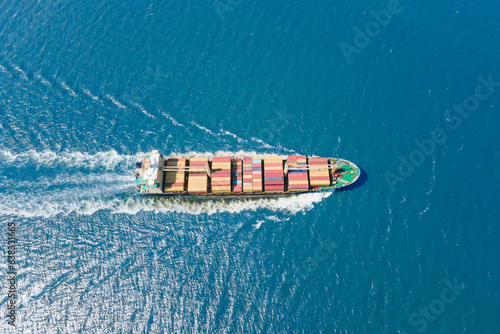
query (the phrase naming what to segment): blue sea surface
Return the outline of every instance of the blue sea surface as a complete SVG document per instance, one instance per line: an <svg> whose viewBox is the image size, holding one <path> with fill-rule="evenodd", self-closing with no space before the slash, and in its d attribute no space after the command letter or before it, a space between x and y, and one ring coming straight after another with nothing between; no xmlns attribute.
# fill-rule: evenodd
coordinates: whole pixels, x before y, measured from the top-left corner
<svg viewBox="0 0 500 334"><path fill-rule="evenodd" d="M346 1L228 1L144 1L14 0L0 2L0 252L0 333L500 333L500 206L500 7L497 1L428 0ZM169 156L282 155L299 154L350 159L364 172L358 184L347 191L267 199L193 201L175 198L140 198L134 195L133 169L136 161L153 148ZM8 223L15 223L16 299L9 297L10 282ZM7 316L12 299L15 303L15 328Z"/></svg>

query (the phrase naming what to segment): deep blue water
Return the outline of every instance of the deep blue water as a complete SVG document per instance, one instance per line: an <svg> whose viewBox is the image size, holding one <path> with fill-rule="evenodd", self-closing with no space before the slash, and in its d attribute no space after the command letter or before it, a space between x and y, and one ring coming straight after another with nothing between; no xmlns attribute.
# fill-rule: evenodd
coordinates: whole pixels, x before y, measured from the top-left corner
<svg viewBox="0 0 500 334"><path fill-rule="evenodd" d="M165 1L99 2L65 0L17 1L0 2L0 209L1 233L0 310L7 313L7 222L16 222L17 295L16 328L1 317L0 332L63 333L500 333L499 202L500 7L496 1L357 1ZM132 170L137 158L154 147L167 154L302 154L348 158L365 171L358 188L329 195L307 195L284 199L194 202L174 199L142 199L134 197ZM389 20L379 12L389 7L394 12ZM366 27L370 36L354 40ZM383 24L377 24L371 11L378 12ZM425 153L414 141L425 142Z"/></svg>

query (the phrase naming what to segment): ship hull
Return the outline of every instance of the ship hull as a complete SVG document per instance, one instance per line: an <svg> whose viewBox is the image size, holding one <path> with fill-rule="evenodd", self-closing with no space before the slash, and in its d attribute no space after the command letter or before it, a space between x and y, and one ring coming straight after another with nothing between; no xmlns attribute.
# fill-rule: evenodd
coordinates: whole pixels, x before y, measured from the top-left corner
<svg viewBox="0 0 500 334"><path fill-rule="evenodd" d="M238 158L234 157L214 157L210 160L205 157L188 158L182 157L166 157L160 154L156 149L149 153L142 162L138 162L134 172L136 180L136 196L151 196L216 199L259 198L270 198L313 193L334 192L356 182L360 175L360 169L353 163L345 159L331 158L308 158L304 155L300 155L284 157L278 156L259 156Z"/></svg>
<svg viewBox="0 0 500 334"><path fill-rule="evenodd" d="M162 193L158 194L140 193L136 193L135 196L156 197L177 197L197 199L223 199L246 198L269 198L291 196L303 194L314 193L319 193L334 192L338 189L326 189L324 190L313 190L297 192L270 193L265 193L249 194L245 193L235 194L199 194L177 193Z"/></svg>

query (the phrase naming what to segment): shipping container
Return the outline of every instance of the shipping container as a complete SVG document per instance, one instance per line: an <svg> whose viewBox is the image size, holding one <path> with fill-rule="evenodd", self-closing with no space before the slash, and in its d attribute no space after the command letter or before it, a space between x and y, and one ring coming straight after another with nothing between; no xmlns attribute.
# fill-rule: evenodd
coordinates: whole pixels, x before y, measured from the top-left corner
<svg viewBox="0 0 500 334"><path fill-rule="evenodd" d="M165 172L164 175L165 179L164 180L164 192L173 192L184 191L185 179L185 171L172 171L170 172ZM186 167L186 158L177 158L175 159L168 159L165 165L171 167Z"/></svg>
<svg viewBox="0 0 500 334"><path fill-rule="evenodd" d="M188 174L188 193L206 193L208 186L208 177L205 171L200 168L200 171L190 171ZM208 158L190 158L189 161L189 166L193 167L204 167L208 162Z"/></svg>

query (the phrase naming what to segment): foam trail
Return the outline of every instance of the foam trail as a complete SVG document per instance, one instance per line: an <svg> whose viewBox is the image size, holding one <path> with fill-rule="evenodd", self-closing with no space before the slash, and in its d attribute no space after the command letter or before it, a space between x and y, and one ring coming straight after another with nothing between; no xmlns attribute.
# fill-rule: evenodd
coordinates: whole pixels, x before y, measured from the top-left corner
<svg viewBox="0 0 500 334"><path fill-rule="evenodd" d="M22 167L26 166L40 168L40 167L53 168L80 168L84 169L101 168L108 170L130 170L136 161L141 161L145 154L142 152L132 155L119 154L114 150L100 152L93 154L78 151L64 152L55 152L50 150L46 150L39 152L35 150L30 150L19 153L14 153L8 150L0 150L0 166L6 166ZM232 156L237 158L241 158L245 156L276 156L277 154L273 152L263 152L239 150L235 152L231 151L201 152L196 151L165 154L166 157L173 158L185 157L189 158L196 157L205 157L212 158L216 156Z"/></svg>
<svg viewBox="0 0 500 334"><path fill-rule="evenodd" d="M171 121L173 125L186 128L186 126L182 124L175 120L172 116L165 112L164 111L160 106L158 109L158 110L164 117Z"/></svg>
<svg viewBox="0 0 500 334"><path fill-rule="evenodd" d="M131 184L135 181L132 173L116 174L118 173L88 174L77 172L76 173L72 172L71 174L67 173L63 175L59 175L52 177L47 177L43 176L32 180L6 180L2 181L2 186L6 188L16 189L29 188L27 189L40 188L47 188L55 186L64 185L68 186L81 185L104 184L114 183L117 184Z"/></svg>
<svg viewBox="0 0 500 334"><path fill-rule="evenodd" d="M248 141L242 138L241 138L234 134L226 130L221 130L221 132L225 135L230 136L237 140L239 143L244 142L248 142Z"/></svg>
<svg viewBox="0 0 500 334"><path fill-rule="evenodd" d="M253 137L249 138L255 142L259 144L263 147L269 149L280 149L280 147L269 145L260 139ZM198 124L193 121L189 122L193 125L209 134L214 136L220 139L220 137L210 130L209 129ZM230 132L225 130L221 130L220 133L223 135L230 136L234 138L239 142L249 142L246 140L241 138ZM284 150L288 152L294 153L295 151L281 147Z"/></svg>
<svg viewBox="0 0 500 334"><path fill-rule="evenodd" d="M59 79L58 80L59 84L67 91L69 92L71 96L76 97L77 97L77 95L63 80Z"/></svg>
<svg viewBox="0 0 500 334"><path fill-rule="evenodd" d="M204 214L211 215L219 213L238 213L244 211L269 210L293 215L311 210L315 204L330 196L332 193L322 193L304 194L285 197L202 200L184 199L180 197L142 197L133 195L135 183L130 171L135 163L143 157L143 152L133 155L120 155L115 150L93 154L77 152L55 152L48 150L40 152L32 150L15 154L7 150L0 150L0 167L55 168L60 174L50 178L44 175L30 180L4 180L2 185L10 190L3 195L0 205L0 215L52 217L61 214L66 215L72 213L90 215L100 210L108 210L112 213L136 214L141 211L149 211L163 213ZM221 151L213 153L201 152L173 153L168 157L231 156L239 157L261 155L275 155L275 153L264 153L242 151L235 152ZM99 172L91 173L71 170L71 168L89 170L100 169ZM278 216L269 216L267 220L275 221Z"/></svg>
<svg viewBox="0 0 500 334"><path fill-rule="evenodd" d="M99 101L99 98L91 93L89 90L84 88L85 89L82 89L84 93L95 101Z"/></svg>
<svg viewBox="0 0 500 334"><path fill-rule="evenodd" d="M430 207L430 204L428 204L424 210L419 213L419 215L422 215L428 211Z"/></svg>
<svg viewBox="0 0 500 334"><path fill-rule="evenodd" d="M50 82L40 75L40 76L36 78L39 78L43 85L44 84L45 86L52 87L52 84Z"/></svg>
<svg viewBox="0 0 500 334"><path fill-rule="evenodd" d="M216 137L219 137L216 135L210 130L205 127L202 126L198 124L193 121L190 122L190 123L200 129Z"/></svg>
<svg viewBox="0 0 500 334"><path fill-rule="evenodd" d="M263 147L271 149L271 148L275 148L274 147L257 138L251 137L251 141L252 140L262 145Z"/></svg>
<svg viewBox="0 0 500 334"><path fill-rule="evenodd" d="M105 96L114 104L119 108L126 109L127 109L124 105L117 101L114 97L109 94Z"/></svg>
<svg viewBox="0 0 500 334"><path fill-rule="evenodd" d="M142 159L145 154L141 152L134 155L121 155L113 150L92 154L75 151L71 152L55 152L50 150L46 150L39 152L32 150L25 151L17 154L7 150L0 150L0 166L10 165L16 167L22 167L26 166L38 168L42 167L51 168L82 168L86 169L99 168L110 170L122 170L131 169L134 163Z"/></svg>
<svg viewBox="0 0 500 334"><path fill-rule="evenodd" d="M146 111L144 107L139 104L132 101L130 101L130 103L140 110L143 113L147 116L154 119L156 117Z"/></svg>
<svg viewBox="0 0 500 334"><path fill-rule="evenodd" d="M30 217L52 217L59 214L67 214L74 212L85 214L91 214L102 208L103 198L109 198L125 192L133 192L133 185L120 183L112 184L103 184L99 183L89 187L71 188L62 189L26 191L22 192L18 191L3 195L3 199L0 203L0 215L4 215Z"/></svg>
<svg viewBox="0 0 500 334"><path fill-rule="evenodd" d="M61 214L66 215L72 213L91 215L100 210L108 210L113 214L122 213L133 215L143 211L162 213L190 214L195 215L204 214L211 215L221 213L228 213L233 214L245 211L254 211L265 209L292 215L311 210L315 204L330 196L330 193L305 194L280 198L200 200L184 199L178 197L172 198L164 198L129 196L124 198L117 195L126 192L132 192L133 188L118 186L99 188L100 196L96 197L94 188L79 192L71 191L58 191L36 194L9 194L0 205L0 214L7 215L30 217L40 216L48 218Z"/></svg>
<svg viewBox="0 0 500 334"><path fill-rule="evenodd" d="M24 70L22 70L19 66L15 65L12 65L13 69L20 73L20 77L25 80L28 80L28 78Z"/></svg>

